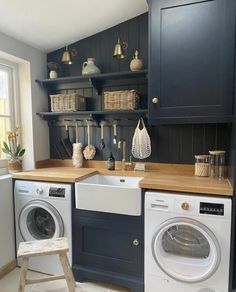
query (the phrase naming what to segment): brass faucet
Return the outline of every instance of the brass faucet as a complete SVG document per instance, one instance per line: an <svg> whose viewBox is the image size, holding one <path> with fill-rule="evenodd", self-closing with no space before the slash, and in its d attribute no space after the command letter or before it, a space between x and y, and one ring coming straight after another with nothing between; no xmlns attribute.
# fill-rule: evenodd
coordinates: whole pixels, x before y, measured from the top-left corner
<svg viewBox="0 0 236 292"><path fill-rule="evenodd" d="M126 170L126 141L124 139L120 139L118 143L118 149L121 149L122 153L122 170Z"/></svg>

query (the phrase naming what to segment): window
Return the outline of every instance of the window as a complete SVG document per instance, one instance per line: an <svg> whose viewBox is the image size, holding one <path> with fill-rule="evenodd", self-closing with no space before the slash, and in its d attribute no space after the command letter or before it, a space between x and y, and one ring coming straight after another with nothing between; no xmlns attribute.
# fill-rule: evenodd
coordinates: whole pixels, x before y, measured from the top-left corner
<svg viewBox="0 0 236 292"><path fill-rule="evenodd" d="M14 67L8 65L4 65L0 63L0 145L2 149L3 141L6 141L8 131L14 128L14 94L13 81ZM3 153L1 149L0 152L0 159L6 158L5 157Z"/></svg>

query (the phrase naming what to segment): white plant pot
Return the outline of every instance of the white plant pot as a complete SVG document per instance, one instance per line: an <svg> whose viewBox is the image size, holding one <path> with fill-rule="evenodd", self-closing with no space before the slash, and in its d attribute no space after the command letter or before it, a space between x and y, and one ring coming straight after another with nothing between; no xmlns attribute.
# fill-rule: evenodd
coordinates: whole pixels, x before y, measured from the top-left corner
<svg viewBox="0 0 236 292"><path fill-rule="evenodd" d="M49 73L50 80L51 79L59 77L58 76L57 72L55 70L51 70Z"/></svg>

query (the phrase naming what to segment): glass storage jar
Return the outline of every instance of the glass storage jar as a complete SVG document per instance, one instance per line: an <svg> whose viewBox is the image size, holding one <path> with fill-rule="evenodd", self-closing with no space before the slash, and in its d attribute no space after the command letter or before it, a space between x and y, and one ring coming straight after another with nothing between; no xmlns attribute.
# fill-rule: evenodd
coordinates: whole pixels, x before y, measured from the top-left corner
<svg viewBox="0 0 236 292"><path fill-rule="evenodd" d="M209 175L209 167L210 155L195 155L195 176L199 176L208 177Z"/></svg>
<svg viewBox="0 0 236 292"><path fill-rule="evenodd" d="M225 151L217 150L213 150L215 151L209 151L210 157L210 175L212 178L216 178L221 179L225 178L226 173L225 168Z"/></svg>

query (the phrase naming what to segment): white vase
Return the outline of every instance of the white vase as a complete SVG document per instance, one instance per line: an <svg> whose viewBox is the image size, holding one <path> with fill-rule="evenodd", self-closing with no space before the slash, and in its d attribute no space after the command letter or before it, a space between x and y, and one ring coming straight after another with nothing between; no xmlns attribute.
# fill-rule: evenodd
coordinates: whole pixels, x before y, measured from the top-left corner
<svg viewBox="0 0 236 292"><path fill-rule="evenodd" d="M95 64L95 59L93 58L88 58L87 61L84 62L82 66L82 75L94 74L98 74L102 72L100 70Z"/></svg>
<svg viewBox="0 0 236 292"><path fill-rule="evenodd" d="M55 70L51 70L49 73L50 80L51 79L59 77L58 76L57 72Z"/></svg>

